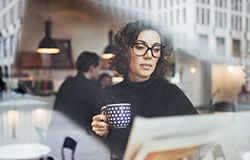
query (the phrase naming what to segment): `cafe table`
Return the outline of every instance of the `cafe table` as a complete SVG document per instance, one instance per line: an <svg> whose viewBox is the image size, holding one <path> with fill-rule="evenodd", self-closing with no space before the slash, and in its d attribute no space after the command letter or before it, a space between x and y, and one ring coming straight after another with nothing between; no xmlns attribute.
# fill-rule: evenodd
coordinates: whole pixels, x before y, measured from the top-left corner
<svg viewBox="0 0 250 160"><path fill-rule="evenodd" d="M39 135L35 128L38 127L46 129L49 123L52 103L50 101L54 100L46 100L42 98L30 95L21 95L13 93L10 95L4 97L0 99L0 160L16 160L23 159L21 160L38 159L46 155L51 152L51 148L45 144L41 142Z"/></svg>
<svg viewBox="0 0 250 160"><path fill-rule="evenodd" d="M3 146L0 147L0 159L7 160L11 160L16 159L14 160L25 159L37 159L48 154L51 150L48 146L43 144L29 143L22 143L18 144L11 144Z"/></svg>

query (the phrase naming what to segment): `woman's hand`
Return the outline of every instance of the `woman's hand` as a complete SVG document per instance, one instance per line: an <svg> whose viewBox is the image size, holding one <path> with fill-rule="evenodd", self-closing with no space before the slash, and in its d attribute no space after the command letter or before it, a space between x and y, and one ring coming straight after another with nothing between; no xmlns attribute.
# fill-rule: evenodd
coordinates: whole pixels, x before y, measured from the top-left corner
<svg viewBox="0 0 250 160"><path fill-rule="evenodd" d="M107 118L107 116L106 115L98 114L100 115L95 115L92 119L92 124L91 122L92 130L93 131L98 135L101 136L105 136L107 135L109 131L109 126L107 122L106 124Z"/></svg>

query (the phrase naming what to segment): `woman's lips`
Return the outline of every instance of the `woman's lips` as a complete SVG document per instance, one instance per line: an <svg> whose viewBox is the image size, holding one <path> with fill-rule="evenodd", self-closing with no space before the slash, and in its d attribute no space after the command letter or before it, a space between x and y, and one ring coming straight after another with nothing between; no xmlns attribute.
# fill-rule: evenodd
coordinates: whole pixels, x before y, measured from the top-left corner
<svg viewBox="0 0 250 160"><path fill-rule="evenodd" d="M150 64L144 63L139 65L144 69L148 70L151 69L152 65Z"/></svg>

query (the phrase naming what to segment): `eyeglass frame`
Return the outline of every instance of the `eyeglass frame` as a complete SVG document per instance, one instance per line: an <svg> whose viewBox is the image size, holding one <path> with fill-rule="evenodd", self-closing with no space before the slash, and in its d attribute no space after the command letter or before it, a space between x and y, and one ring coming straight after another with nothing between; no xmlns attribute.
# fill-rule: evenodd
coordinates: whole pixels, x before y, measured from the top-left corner
<svg viewBox="0 0 250 160"><path fill-rule="evenodd" d="M145 56L149 49L151 52L151 53L154 58L159 58L161 57L161 53L160 56L158 57L156 57L154 54L152 49L157 45L159 45L161 50L159 51L162 52L162 48L163 50L164 48L165 47L160 44L159 43L155 44L151 47L148 46L145 42L141 41L140 43L136 42L130 44L130 45L132 49L133 54L139 57ZM147 48L147 49L144 54L140 55L137 55L134 51L133 46L134 48L135 44L142 44L146 46Z"/></svg>

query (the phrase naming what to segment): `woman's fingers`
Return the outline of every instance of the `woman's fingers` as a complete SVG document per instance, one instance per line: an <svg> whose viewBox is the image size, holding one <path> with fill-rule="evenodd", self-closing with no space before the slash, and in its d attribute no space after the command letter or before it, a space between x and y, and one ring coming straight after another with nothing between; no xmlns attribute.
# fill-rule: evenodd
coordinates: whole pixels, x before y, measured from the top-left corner
<svg viewBox="0 0 250 160"><path fill-rule="evenodd" d="M92 128L92 132L93 131L98 135L100 136L107 135L109 130L108 127L109 129L109 125L104 121L107 121L107 117L104 115L97 115L92 118L93 120L91 124Z"/></svg>
<svg viewBox="0 0 250 160"><path fill-rule="evenodd" d="M93 127L92 130L95 131L107 131L109 129L107 127L101 128L97 127Z"/></svg>
<svg viewBox="0 0 250 160"><path fill-rule="evenodd" d="M91 124L92 127L105 128L109 127L108 126L108 124L104 122L101 122L93 121Z"/></svg>
<svg viewBox="0 0 250 160"><path fill-rule="evenodd" d="M101 114L95 116L91 119L94 121L99 121L97 122L103 121L107 121L107 116L103 115L99 115Z"/></svg>
<svg viewBox="0 0 250 160"><path fill-rule="evenodd" d="M98 123L92 122L91 126L92 124L92 131L93 131L98 135L100 136L107 135L109 131L108 126L105 122L96 122Z"/></svg>

